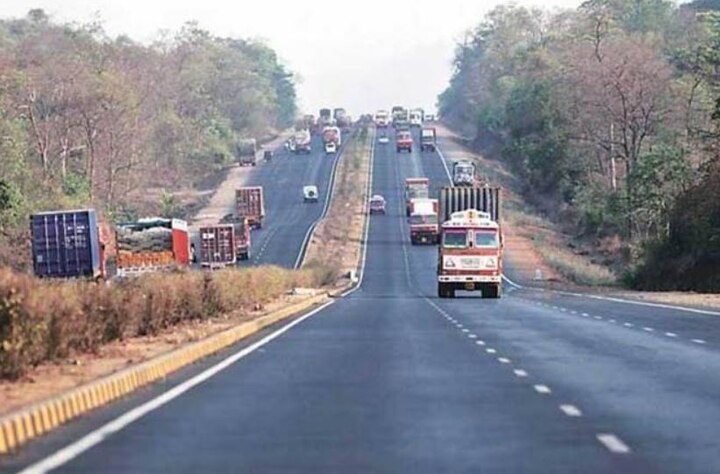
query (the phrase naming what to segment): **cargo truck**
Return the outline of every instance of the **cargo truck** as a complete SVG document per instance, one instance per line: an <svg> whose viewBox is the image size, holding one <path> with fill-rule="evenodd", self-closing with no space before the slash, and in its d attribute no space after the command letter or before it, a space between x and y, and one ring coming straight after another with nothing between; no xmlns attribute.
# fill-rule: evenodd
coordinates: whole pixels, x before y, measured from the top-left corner
<svg viewBox="0 0 720 474"><path fill-rule="evenodd" d="M256 166L257 143L255 139L243 139L238 142L237 147L237 159L240 166L250 165L251 166Z"/></svg>
<svg viewBox="0 0 720 474"><path fill-rule="evenodd" d="M406 216L409 217L411 212L411 201L414 199L425 199L429 198L430 179L422 177L415 177L413 178L406 178L404 187L405 189L404 193L406 208Z"/></svg>
<svg viewBox="0 0 720 474"><path fill-rule="evenodd" d="M440 191L440 218L441 224L440 248L437 268L438 282L438 297L443 298L453 298L456 291L482 291L482 298L499 298L501 294L501 284L503 272L503 238L500 223L500 188L496 187L471 188L461 187L445 188Z"/></svg>
<svg viewBox="0 0 720 474"><path fill-rule="evenodd" d="M398 131L396 135L396 152L399 153L403 150L409 152L407 153L412 153L412 149L413 141L412 135L410 131Z"/></svg>
<svg viewBox="0 0 720 474"><path fill-rule="evenodd" d="M97 279L106 277L104 241L101 236L95 209L85 209L83 210L55 211L33 214L30 219L33 265L35 275L42 278L86 278Z"/></svg>
<svg viewBox="0 0 720 474"><path fill-rule="evenodd" d="M235 232L232 224L217 224L219 225L200 227L199 231L200 237L200 260L201 266L212 269L221 268L235 264L237 257L235 246Z"/></svg>
<svg viewBox="0 0 720 474"><path fill-rule="evenodd" d="M436 129L434 128L427 127L421 129L421 134L420 138L421 146L421 151L426 151L435 152L436 148Z"/></svg>
<svg viewBox="0 0 720 474"><path fill-rule="evenodd" d="M234 244L236 259L241 260L250 260L252 243L250 229L247 217L240 217L233 214L228 214L221 219L220 224L231 224L234 228Z"/></svg>
<svg viewBox="0 0 720 474"><path fill-rule="evenodd" d="M390 122L390 118L389 113L385 110L378 110L374 117L374 122L377 128L387 128Z"/></svg>
<svg viewBox="0 0 720 474"><path fill-rule="evenodd" d="M438 219L438 214L439 208L437 199L416 198L411 200L410 207L409 228L410 226L410 239L412 245L423 244L437 244L439 232Z"/></svg>
<svg viewBox="0 0 720 474"><path fill-rule="evenodd" d="M119 224L115 226L116 234L116 257L117 275L121 277L173 269L186 266L190 263L189 235L187 222L179 219L147 218L136 222Z"/></svg>
<svg viewBox="0 0 720 474"><path fill-rule="evenodd" d="M292 150L295 154L308 154L312 152L311 145L311 135L309 131L305 130L295 131L292 142L293 143Z"/></svg>
<svg viewBox="0 0 720 474"><path fill-rule="evenodd" d="M338 147L341 145L342 137L341 132L339 128L335 126L328 126L323 129L322 135L323 143L326 144L332 142Z"/></svg>
<svg viewBox="0 0 720 474"><path fill-rule="evenodd" d="M335 121L336 125L341 131L346 132L349 130L351 123L350 118L347 114L346 110L343 108L336 108L333 112L333 117Z"/></svg>
<svg viewBox="0 0 720 474"><path fill-rule="evenodd" d="M236 190L236 216L242 218L246 218L249 226L252 228L262 228L262 223L265 213L263 191L262 186L253 186L251 187L243 187Z"/></svg>
<svg viewBox="0 0 720 474"><path fill-rule="evenodd" d="M417 109L413 110L409 113L409 125L412 127L421 127L423 122L423 115L421 110Z"/></svg>
<svg viewBox="0 0 720 474"><path fill-rule="evenodd" d="M476 184L475 174L476 168L474 163L467 161L458 161L453 164L452 173L452 178L454 186L472 186Z"/></svg>
<svg viewBox="0 0 720 474"><path fill-rule="evenodd" d="M332 113L331 109L327 108L323 108L319 110L319 115L317 123L320 130L322 130L324 127L332 125L333 120L332 117Z"/></svg>

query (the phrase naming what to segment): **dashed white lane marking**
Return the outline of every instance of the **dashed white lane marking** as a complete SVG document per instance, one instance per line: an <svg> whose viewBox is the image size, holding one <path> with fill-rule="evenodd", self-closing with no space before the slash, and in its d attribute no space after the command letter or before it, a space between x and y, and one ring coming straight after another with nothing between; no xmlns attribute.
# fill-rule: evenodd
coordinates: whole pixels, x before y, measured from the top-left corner
<svg viewBox="0 0 720 474"><path fill-rule="evenodd" d="M527 377L528 375L528 373L524 370L520 369L516 369L512 372L518 377Z"/></svg>
<svg viewBox="0 0 720 474"><path fill-rule="evenodd" d="M692 342L698 344L706 344L706 341L702 339L692 339Z"/></svg>
<svg viewBox="0 0 720 474"><path fill-rule="evenodd" d="M643 330L647 332L654 332L654 328L648 327L643 327Z"/></svg>
<svg viewBox="0 0 720 474"><path fill-rule="evenodd" d="M484 346L486 344L485 342L481 340L477 340L476 343L476 344L480 346Z"/></svg>
<svg viewBox="0 0 720 474"><path fill-rule="evenodd" d="M487 347L486 352L490 354L495 354L497 351L493 348L488 348Z"/></svg>
<svg viewBox="0 0 720 474"><path fill-rule="evenodd" d="M565 308L560 308L560 311L562 312L566 312L569 311Z"/></svg>
<svg viewBox="0 0 720 474"><path fill-rule="evenodd" d="M672 332L667 332L664 334L668 337L675 338L677 337L677 334Z"/></svg>
<svg viewBox="0 0 720 474"><path fill-rule="evenodd" d="M576 315L577 313L577 311L573 310L572 309L571 314Z"/></svg>
<svg viewBox="0 0 720 474"><path fill-rule="evenodd" d="M601 443L610 451L614 453L622 454L626 454L631 451L629 447L619 438L615 434L601 433L596 435L596 437L600 443Z"/></svg>
<svg viewBox="0 0 720 474"><path fill-rule="evenodd" d="M603 320L603 317L601 316L594 316L594 319L599 320Z"/></svg>
<svg viewBox="0 0 720 474"><path fill-rule="evenodd" d="M626 327L630 327L628 328L635 326L631 323L624 323L625 328Z"/></svg>
<svg viewBox="0 0 720 474"><path fill-rule="evenodd" d="M545 385L537 384L539 385L535 385L532 387L536 390L535 391L541 394L550 394L551 392L550 388Z"/></svg>
<svg viewBox="0 0 720 474"><path fill-rule="evenodd" d="M511 362L510 359L503 357L499 357L497 360L501 363L505 364L509 364Z"/></svg>
<svg viewBox="0 0 720 474"><path fill-rule="evenodd" d="M572 417L578 417L582 416L582 413L580 409L573 405L569 404L563 404L559 406L560 410L566 415Z"/></svg>
<svg viewBox="0 0 720 474"><path fill-rule="evenodd" d="M462 332L465 333L469 333L469 329L462 329Z"/></svg>
<svg viewBox="0 0 720 474"><path fill-rule="evenodd" d="M616 320L614 319L610 319L609 322L615 324L616 322Z"/></svg>
<svg viewBox="0 0 720 474"><path fill-rule="evenodd" d="M588 313L582 313L581 315L582 317L586 317L586 318L590 316Z"/></svg>
<svg viewBox="0 0 720 474"><path fill-rule="evenodd" d="M468 337L472 339L476 339L477 337L477 335L473 334L469 334Z"/></svg>

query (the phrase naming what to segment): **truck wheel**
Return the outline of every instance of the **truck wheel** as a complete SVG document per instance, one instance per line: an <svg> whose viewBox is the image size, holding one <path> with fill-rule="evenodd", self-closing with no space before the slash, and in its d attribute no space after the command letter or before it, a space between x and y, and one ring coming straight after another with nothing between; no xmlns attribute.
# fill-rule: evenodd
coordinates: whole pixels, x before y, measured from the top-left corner
<svg viewBox="0 0 720 474"><path fill-rule="evenodd" d="M400 153L401 152L401 148L396 148L396 153Z"/></svg>
<svg viewBox="0 0 720 474"><path fill-rule="evenodd" d="M441 283L438 283L438 297L441 298L446 298L447 296L445 288L445 285Z"/></svg>
<svg viewBox="0 0 720 474"><path fill-rule="evenodd" d="M412 154L412 148L410 148L412 147L408 148L408 153L411 154Z"/></svg>
<svg viewBox="0 0 720 474"><path fill-rule="evenodd" d="M411 239L411 245L417 245L417 240L416 238L411 236L410 241Z"/></svg>

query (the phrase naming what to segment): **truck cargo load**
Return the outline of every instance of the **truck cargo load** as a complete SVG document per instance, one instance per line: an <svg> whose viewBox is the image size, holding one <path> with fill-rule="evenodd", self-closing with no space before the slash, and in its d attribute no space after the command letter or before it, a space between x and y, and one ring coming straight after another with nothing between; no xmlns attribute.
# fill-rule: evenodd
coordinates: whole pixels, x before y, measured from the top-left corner
<svg viewBox="0 0 720 474"><path fill-rule="evenodd" d="M62 278L99 278L104 276L104 258L96 214L94 209L48 212L33 214L30 218L32 245L33 268L35 275L39 277Z"/></svg>
<svg viewBox="0 0 720 474"><path fill-rule="evenodd" d="M426 127L421 129L421 135L420 139L421 143L421 151L426 151L435 152L436 148L436 129L434 128Z"/></svg>
<svg viewBox="0 0 720 474"><path fill-rule="evenodd" d="M411 200L422 198L429 198L430 186L430 179L423 177L415 177L413 178L406 178L404 187L405 189L404 194L406 206L406 216L410 216L411 208Z"/></svg>
<svg viewBox="0 0 720 474"><path fill-rule="evenodd" d="M236 190L236 216L247 218L249 226L256 228L261 228L265 213L263 191L262 186L253 186L251 187L243 187Z"/></svg>
<svg viewBox="0 0 720 474"><path fill-rule="evenodd" d="M255 139L244 139L238 141L237 146L237 159L240 166L248 165L255 166L256 164L257 143Z"/></svg>
<svg viewBox="0 0 720 474"><path fill-rule="evenodd" d="M452 213L451 217L441 225L441 239L438 257L437 271L438 279L438 298L454 298L456 291L482 291L482 298L499 298L501 294L501 287L503 271L503 250L502 233L499 223L492 219L490 214L476 209L469 209Z"/></svg>
<svg viewBox="0 0 720 474"><path fill-rule="evenodd" d="M233 265L236 261L235 234L233 225L229 224L217 224L219 225L200 227L199 231L200 237L200 260L201 266L213 269L216 268L222 268L229 265Z"/></svg>
<svg viewBox="0 0 720 474"><path fill-rule="evenodd" d="M187 222L179 219L147 218L130 223L116 224L116 263L118 276L126 276L175 268L188 265L190 260L190 246Z"/></svg>
<svg viewBox="0 0 720 474"><path fill-rule="evenodd" d="M428 244L437 244L439 234L438 211L438 199L417 198L411 200L409 223L411 244L414 245L427 243Z"/></svg>
<svg viewBox="0 0 720 474"><path fill-rule="evenodd" d="M221 224L231 224L234 228L234 241L236 258L240 260L249 260L251 254L252 242L249 223L246 217L240 217L233 214L227 214L220 221Z"/></svg>
<svg viewBox="0 0 720 474"><path fill-rule="evenodd" d="M500 222L501 191L499 187L484 186L482 187L443 187L440 191L440 221L443 222L449 220L453 213L466 210L471 209L488 213L494 222Z"/></svg>

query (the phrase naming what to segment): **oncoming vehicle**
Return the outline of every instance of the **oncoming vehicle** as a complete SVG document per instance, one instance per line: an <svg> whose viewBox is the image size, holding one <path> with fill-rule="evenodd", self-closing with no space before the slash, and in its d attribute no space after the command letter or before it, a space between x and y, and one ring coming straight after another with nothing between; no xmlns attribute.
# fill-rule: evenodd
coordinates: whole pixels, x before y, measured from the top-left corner
<svg viewBox="0 0 720 474"><path fill-rule="evenodd" d="M412 153L412 149L413 141L411 133L408 131L398 131L396 138L396 152L399 153L404 150L408 152L408 153Z"/></svg>
<svg viewBox="0 0 720 474"><path fill-rule="evenodd" d="M380 135L378 139L378 143L382 144L386 144L389 143L389 138L388 136L383 134L384 135Z"/></svg>
<svg viewBox="0 0 720 474"><path fill-rule="evenodd" d="M454 298L457 290L473 291L480 290L483 298L499 298L501 294L502 266L502 236L499 224L490 218L492 214L472 209L452 213L450 219L441 225L441 242L438 261L438 297L443 298Z"/></svg>
<svg viewBox="0 0 720 474"><path fill-rule="evenodd" d="M303 198L304 202L318 202L319 196L318 190L317 186L313 185L308 185L303 187Z"/></svg>
<svg viewBox="0 0 720 474"><path fill-rule="evenodd" d="M333 154L337 152L337 146L335 142L329 142L324 145L326 154Z"/></svg>
<svg viewBox="0 0 720 474"><path fill-rule="evenodd" d="M381 128L387 128L390 123L390 117L389 113L385 110L378 110L375 115L374 120L376 127Z"/></svg>
<svg viewBox="0 0 720 474"><path fill-rule="evenodd" d="M386 214L386 202L383 196L379 195L374 195L370 198L369 205L369 214Z"/></svg>

